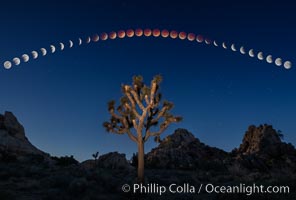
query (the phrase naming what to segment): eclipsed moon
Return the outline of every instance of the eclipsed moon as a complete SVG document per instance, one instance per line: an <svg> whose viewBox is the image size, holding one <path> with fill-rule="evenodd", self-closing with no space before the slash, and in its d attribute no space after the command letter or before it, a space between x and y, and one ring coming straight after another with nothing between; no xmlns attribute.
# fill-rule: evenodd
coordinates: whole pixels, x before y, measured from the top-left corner
<svg viewBox="0 0 296 200"><path fill-rule="evenodd" d="M231 50L233 51L237 51L237 50L234 44L231 45Z"/></svg>
<svg viewBox="0 0 296 200"><path fill-rule="evenodd" d="M214 39L213 45L214 43L214 46L218 47L218 45L216 41Z"/></svg>
<svg viewBox="0 0 296 200"><path fill-rule="evenodd" d="M155 37L159 37L161 33L159 29L154 29L152 33L153 36Z"/></svg>
<svg viewBox="0 0 296 200"><path fill-rule="evenodd" d="M5 69L10 69L12 67L12 63L9 61L5 61L3 65Z"/></svg>
<svg viewBox="0 0 296 200"><path fill-rule="evenodd" d="M272 55L268 55L266 58L266 62L268 63L272 63L273 62Z"/></svg>
<svg viewBox="0 0 296 200"><path fill-rule="evenodd" d="M132 29L128 29L126 32L127 37L131 37L130 38L134 36L134 30Z"/></svg>
<svg viewBox="0 0 296 200"><path fill-rule="evenodd" d="M42 56L45 56L47 54L47 50L44 48L39 49L41 50Z"/></svg>
<svg viewBox="0 0 296 200"><path fill-rule="evenodd" d="M135 34L138 38L139 37L143 36L143 30L139 28L135 30Z"/></svg>
<svg viewBox="0 0 296 200"><path fill-rule="evenodd" d="M21 61L20 60L18 57L14 57L16 58L13 58L13 62L15 65L19 65Z"/></svg>
<svg viewBox="0 0 296 200"><path fill-rule="evenodd" d="M241 54L245 54L246 52L244 47L242 45L240 48L240 52Z"/></svg>
<svg viewBox="0 0 296 200"><path fill-rule="evenodd" d="M89 37L87 37L86 42L87 44L91 42L91 38Z"/></svg>
<svg viewBox="0 0 296 200"><path fill-rule="evenodd" d="M93 43L94 42L98 42L99 41L99 37L98 34L95 34L92 38Z"/></svg>
<svg viewBox="0 0 296 200"><path fill-rule="evenodd" d="M24 62L28 62L29 60L29 56L27 54L23 54L22 57L22 58Z"/></svg>
<svg viewBox="0 0 296 200"><path fill-rule="evenodd" d="M167 30L165 29L161 31L161 35L163 38L167 38L170 34L171 33Z"/></svg>
<svg viewBox="0 0 296 200"><path fill-rule="evenodd" d="M116 32L112 31L114 32L110 32L109 34L109 38L112 39L116 39L117 35Z"/></svg>
<svg viewBox="0 0 296 200"><path fill-rule="evenodd" d="M277 66L281 66L282 64L282 59L280 58L276 58L275 61L275 65Z"/></svg>
<svg viewBox="0 0 296 200"><path fill-rule="evenodd" d="M290 69L292 67L292 63L290 61L286 61L285 63L284 61L284 68L286 69Z"/></svg>
<svg viewBox="0 0 296 200"><path fill-rule="evenodd" d="M37 59L38 57L38 52L37 51L33 51L31 52L33 59Z"/></svg>
<svg viewBox="0 0 296 200"><path fill-rule="evenodd" d="M263 52L259 52L257 55L257 57L259 60L263 60L264 59Z"/></svg>
<svg viewBox="0 0 296 200"><path fill-rule="evenodd" d="M126 34L124 30L119 30L118 33L118 37L122 39L123 38L127 35Z"/></svg>
<svg viewBox="0 0 296 200"><path fill-rule="evenodd" d="M73 46L73 41L71 40L69 40L69 48L72 48Z"/></svg>
<svg viewBox="0 0 296 200"><path fill-rule="evenodd" d="M202 35L198 35L196 38L196 41L200 43L201 43L205 40L204 39Z"/></svg>
<svg viewBox="0 0 296 200"><path fill-rule="evenodd" d="M205 42L207 45L211 44L211 41L208 37L207 39L206 37Z"/></svg>
<svg viewBox="0 0 296 200"><path fill-rule="evenodd" d="M185 33L187 32L183 32L183 31L179 33L179 39L183 40L186 39L187 34Z"/></svg>
<svg viewBox="0 0 296 200"><path fill-rule="evenodd" d="M82 39L81 38L77 39L79 40L79 45L83 44L82 43Z"/></svg>
<svg viewBox="0 0 296 200"><path fill-rule="evenodd" d="M145 29L144 32L144 36L148 37L152 35L152 33L151 29Z"/></svg>
<svg viewBox="0 0 296 200"><path fill-rule="evenodd" d="M50 45L51 53L53 53L57 50L56 49L54 45Z"/></svg>
<svg viewBox="0 0 296 200"><path fill-rule="evenodd" d="M255 50L251 49L249 51L249 55L250 57L254 57L255 56L254 51Z"/></svg>
<svg viewBox="0 0 296 200"><path fill-rule="evenodd" d="M222 44L222 47L225 49L227 49L227 47L224 41Z"/></svg>
<svg viewBox="0 0 296 200"><path fill-rule="evenodd" d="M176 39L178 36L178 32L174 30L173 29L170 33L170 37L173 39Z"/></svg>
<svg viewBox="0 0 296 200"><path fill-rule="evenodd" d="M193 33L188 33L187 38L189 41L194 41L195 39L195 34Z"/></svg>
<svg viewBox="0 0 296 200"><path fill-rule="evenodd" d="M64 48L64 44L62 43L60 43L60 50L62 51Z"/></svg>

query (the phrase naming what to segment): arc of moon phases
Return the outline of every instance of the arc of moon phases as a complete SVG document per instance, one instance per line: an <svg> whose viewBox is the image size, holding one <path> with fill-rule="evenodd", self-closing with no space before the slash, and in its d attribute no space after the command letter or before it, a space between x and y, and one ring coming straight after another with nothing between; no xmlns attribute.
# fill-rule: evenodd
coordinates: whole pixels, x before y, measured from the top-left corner
<svg viewBox="0 0 296 200"><path fill-rule="evenodd" d="M234 44L231 45L231 50L233 51L237 51Z"/></svg>
<svg viewBox="0 0 296 200"><path fill-rule="evenodd" d="M54 45L50 45L51 53L53 53L57 50L56 49Z"/></svg>
<svg viewBox="0 0 296 200"><path fill-rule="evenodd" d="M254 50L252 49L249 50L249 55L250 57L254 57L255 55L254 54Z"/></svg>
<svg viewBox="0 0 296 200"><path fill-rule="evenodd" d="M281 66L282 64L282 59L280 58L276 58L275 63L276 66Z"/></svg>
<svg viewBox="0 0 296 200"><path fill-rule="evenodd" d="M85 41L88 45L91 41L96 42L100 39L102 40L106 40L109 38L113 40L117 38L121 39L126 37L131 38L135 36L138 37L143 37L141 36L150 37L150 36L157 37L168 38L184 40L186 39L189 41L196 41L200 43L204 42L209 45L213 43L214 46L219 46L216 40L212 40L202 35L196 35L193 33L187 33L183 31L179 32L175 30L168 31L167 29L160 29L156 28L152 29L148 28L144 29L139 28L135 29L131 29L125 30L113 31L108 34L104 32L98 35L98 33L92 37L87 37ZM9 69L12 67L12 64L17 65L21 64L21 59L24 62L28 62L30 58L28 54L23 54L20 58L16 57L11 60L13 61L5 61L3 64L4 68ZM288 61L283 62L281 58L277 58L273 61L272 55L268 55L265 59L267 63L273 63L277 66L281 66L283 65L285 69L291 69L292 65L291 61L287 60ZM229 48L233 51L238 51L242 54L246 54L252 57L256 57L253 48L248 51L245 50L244 46L241 46L238 50L235 46L235 44L231 44L228 48L225 42L221 42L221 46L225 49ZM259 60L264 60L263 52L258 52L256 55ZM44 48L40 48L41 54L39 55L46 56L48 51ZM33 59L37 59L38 55L37 51L32 51L31 54ZM50 45L50 50L52 54L57 50L54 45ZM60 42L60 51L64 50L65 46L64 43ZM69 40L69 48L72 48L74 44L72 40ZM79 46L83 43L82 39L78 37L78 42Z"/></svg>
<svg viewBox="0 0 296 200"><path fill-rule="evenodd" d="M267 63L272 63L273 62L272 55L268 55L266 58Z"/></svg>
<svg viewBox="0 0 296 200"><path fill-rule="evenodd" d="M47 50L44 48L39 49L41 50L42 56L45 56L47 54Z"/></svg>
<svg viewBox="0 0 296 200"><path fill-rule="evenodd" d="M218 47L218 45L216 41L214 39L213 45L214 43L214 46Z"/></svg>
<svg viewBox="0 0 296 200"><path fill-rule="evenodd" d="M29 60L29 56L27 54L23 54L22 57L22 58L24 62L28 62Z"/></svg>
<svg viewBox="0 0 296 200"><path fill-rule="evenodd" d="M33 51L31 52L33 59L37 59L38 57L38 52L37 51Z"/></svg>
<svg viewBox="0 0 296 200"><path fill-rule="evenodd" d="M16 58L13 58L13 62L15 65L19 65L21 61L20 60L18 57L14 57Z"/></svg>
<svg viewBox="0 0 296 200"><path fill-rule="evenodd" d="M240 53L242 54L246 54L245 48L242 46L240 48Z"/></svg>
<svg viewBox="0 0 296 200"><path fill-rule="evenodd" d="M69 40L69 48L72 48L73 46L73 41L71 40Z"/></svg>
<svg viewBox="0 0 296 200"><path fill-rule="evenodd" d="M10 69L12 67L12 63L9 61L5 61L3 65L5 69Z"/></svg>
<svg viewBox="0 0 296 200"><path fill-rule="evenodd" d="M89 37L87 37L86 42L87 44L91 42L91 38Z"/></svg>
<svg viewBox="0 0 296 200"><path fill-rule="evenodd" d="M290 69L292 67L292 63L290 61L286 61L284 64L284 68L286 69Z"/></svg>
<svg viewBox="0 0 296 200"><path fill-rule="evenodd" d="M62 51L64 48L64 44L62 43L60 43L60 50Z"/></svg>
<svg viewBox="0 0 296 200"><path fill-rule="evenodd" d="M222 44L222 47L225 49L227 49L227 47L224 41Z"/></svg>
<svg viewBox="0 0 296 200"><path fill-rule="evenodd" d="M257 57L259 60L263 60L264 59L263 52L259 52L257 55Z"/></svg>

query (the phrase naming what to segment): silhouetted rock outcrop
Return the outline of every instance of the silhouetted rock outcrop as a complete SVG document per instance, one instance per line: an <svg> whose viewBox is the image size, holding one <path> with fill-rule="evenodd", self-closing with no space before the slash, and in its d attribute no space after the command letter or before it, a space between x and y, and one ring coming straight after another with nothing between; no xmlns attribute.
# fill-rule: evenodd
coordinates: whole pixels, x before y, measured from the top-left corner
<svg viewBox="0 0 296 200"><path fill-rule="evenodd" d="M208 146L200 142L193 134L189 132L185 129L177 129L173 134L168 136L161 142L157 148L152 149L146 156L145 162L147 167L154 168L160 168L183 169L196 169L196 168L221 167L223 168L223 159L228 156L228 153L220 149Z"/></svg>
<svg viewBox="0 0 296 200"><path fill-rule="evenodd" d="M31 144L25 135L24 127L20 124L15 116L10 112L5 112L4 116L0 114L0 159L6 156L14 157L18 158L23 155L32 154L36 155L49 156Z"/></svg>

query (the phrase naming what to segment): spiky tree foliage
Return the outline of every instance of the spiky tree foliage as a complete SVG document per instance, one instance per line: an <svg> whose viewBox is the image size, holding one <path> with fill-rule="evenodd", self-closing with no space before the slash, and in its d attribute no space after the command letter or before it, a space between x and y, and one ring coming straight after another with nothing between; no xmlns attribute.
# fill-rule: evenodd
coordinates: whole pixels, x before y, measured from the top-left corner
<svg viewBox="0 0 296 200"><path fill-rule="evenodd" d="M160 142L160 136L168 127L172 123L181 121L183 117L172 115L170 112L174 106L172 102L166 101L162 101L162 96L159 90L159 86L162 80L162 76L158 75L152 79L150 86L145 85L142 76L134 76L132 85L122 85L122 91L123 95L120 100L120 105L116 107L115 101L110 101L108 104L108 110L111 116L110 120L102 125L108 130L106 131L118 134L127 134L131 140L137 143L138 149L138 182L144 182L144 144L150 137L154 137L156 142Z"/></svg>

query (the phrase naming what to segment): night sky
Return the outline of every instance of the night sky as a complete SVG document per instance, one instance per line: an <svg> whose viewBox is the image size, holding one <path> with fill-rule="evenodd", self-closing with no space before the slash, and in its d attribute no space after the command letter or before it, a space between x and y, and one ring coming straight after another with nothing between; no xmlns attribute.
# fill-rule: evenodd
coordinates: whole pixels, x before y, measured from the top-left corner
<svg viewBox="0 0 296 200"><path fill-rule="evenodd" d="M107 133L101 124L110 118L107 109L107 102L112 99L118 100L121 94L121 83L130 84L133 75L141 74L148 84L154 75L161 74L164 78L161 88L164 98L175 103L174 114L182 115L184 119L181 123L172 125L162 136L170 134L177 128L186 128L204 143L229 151L238 146L248 126L267 123L282 131L285 141L296 145L295 125L296 101L296 72L295 68L296 36L296 5L291 1L210 1L181 1L177 3L170 1L164 2L140 1L136 4L125 1L104 1L87 0L62 3L58 0L42 1L10 1L0 3L0 24L1 28L0 47L0 114L7 110L13 112L24 126L29 139L35 146L55 156L72 155L80 161L91 158L93 152L105 153L115 151L126 153L128 158L137 150L136 144L129 140L127 135L116 135ZM137 37L103 41L78 46L77 41L80 36L83 40L97 33L125 30L131 28L155 28L191 32L204 35L219 42L219 47L196 42L169 38ZM235 43L238 49L242 44L247 50L253 48L255 52L263 51L264 55L272 54L274 58L280 57L284 60L289 60L295 65L289 70L239 53L220 47L223 40L229 48L231 43ZM3 62L34 50L40 51L41 46L48 49L51 44L58 46L60 41L66 44L64 51L57 50L54 54L43 56L7 70L3 68ZM146 152L157 145L152 139L146 146ZM73 48L69 48L69 38L75 42Z"/></svg>

